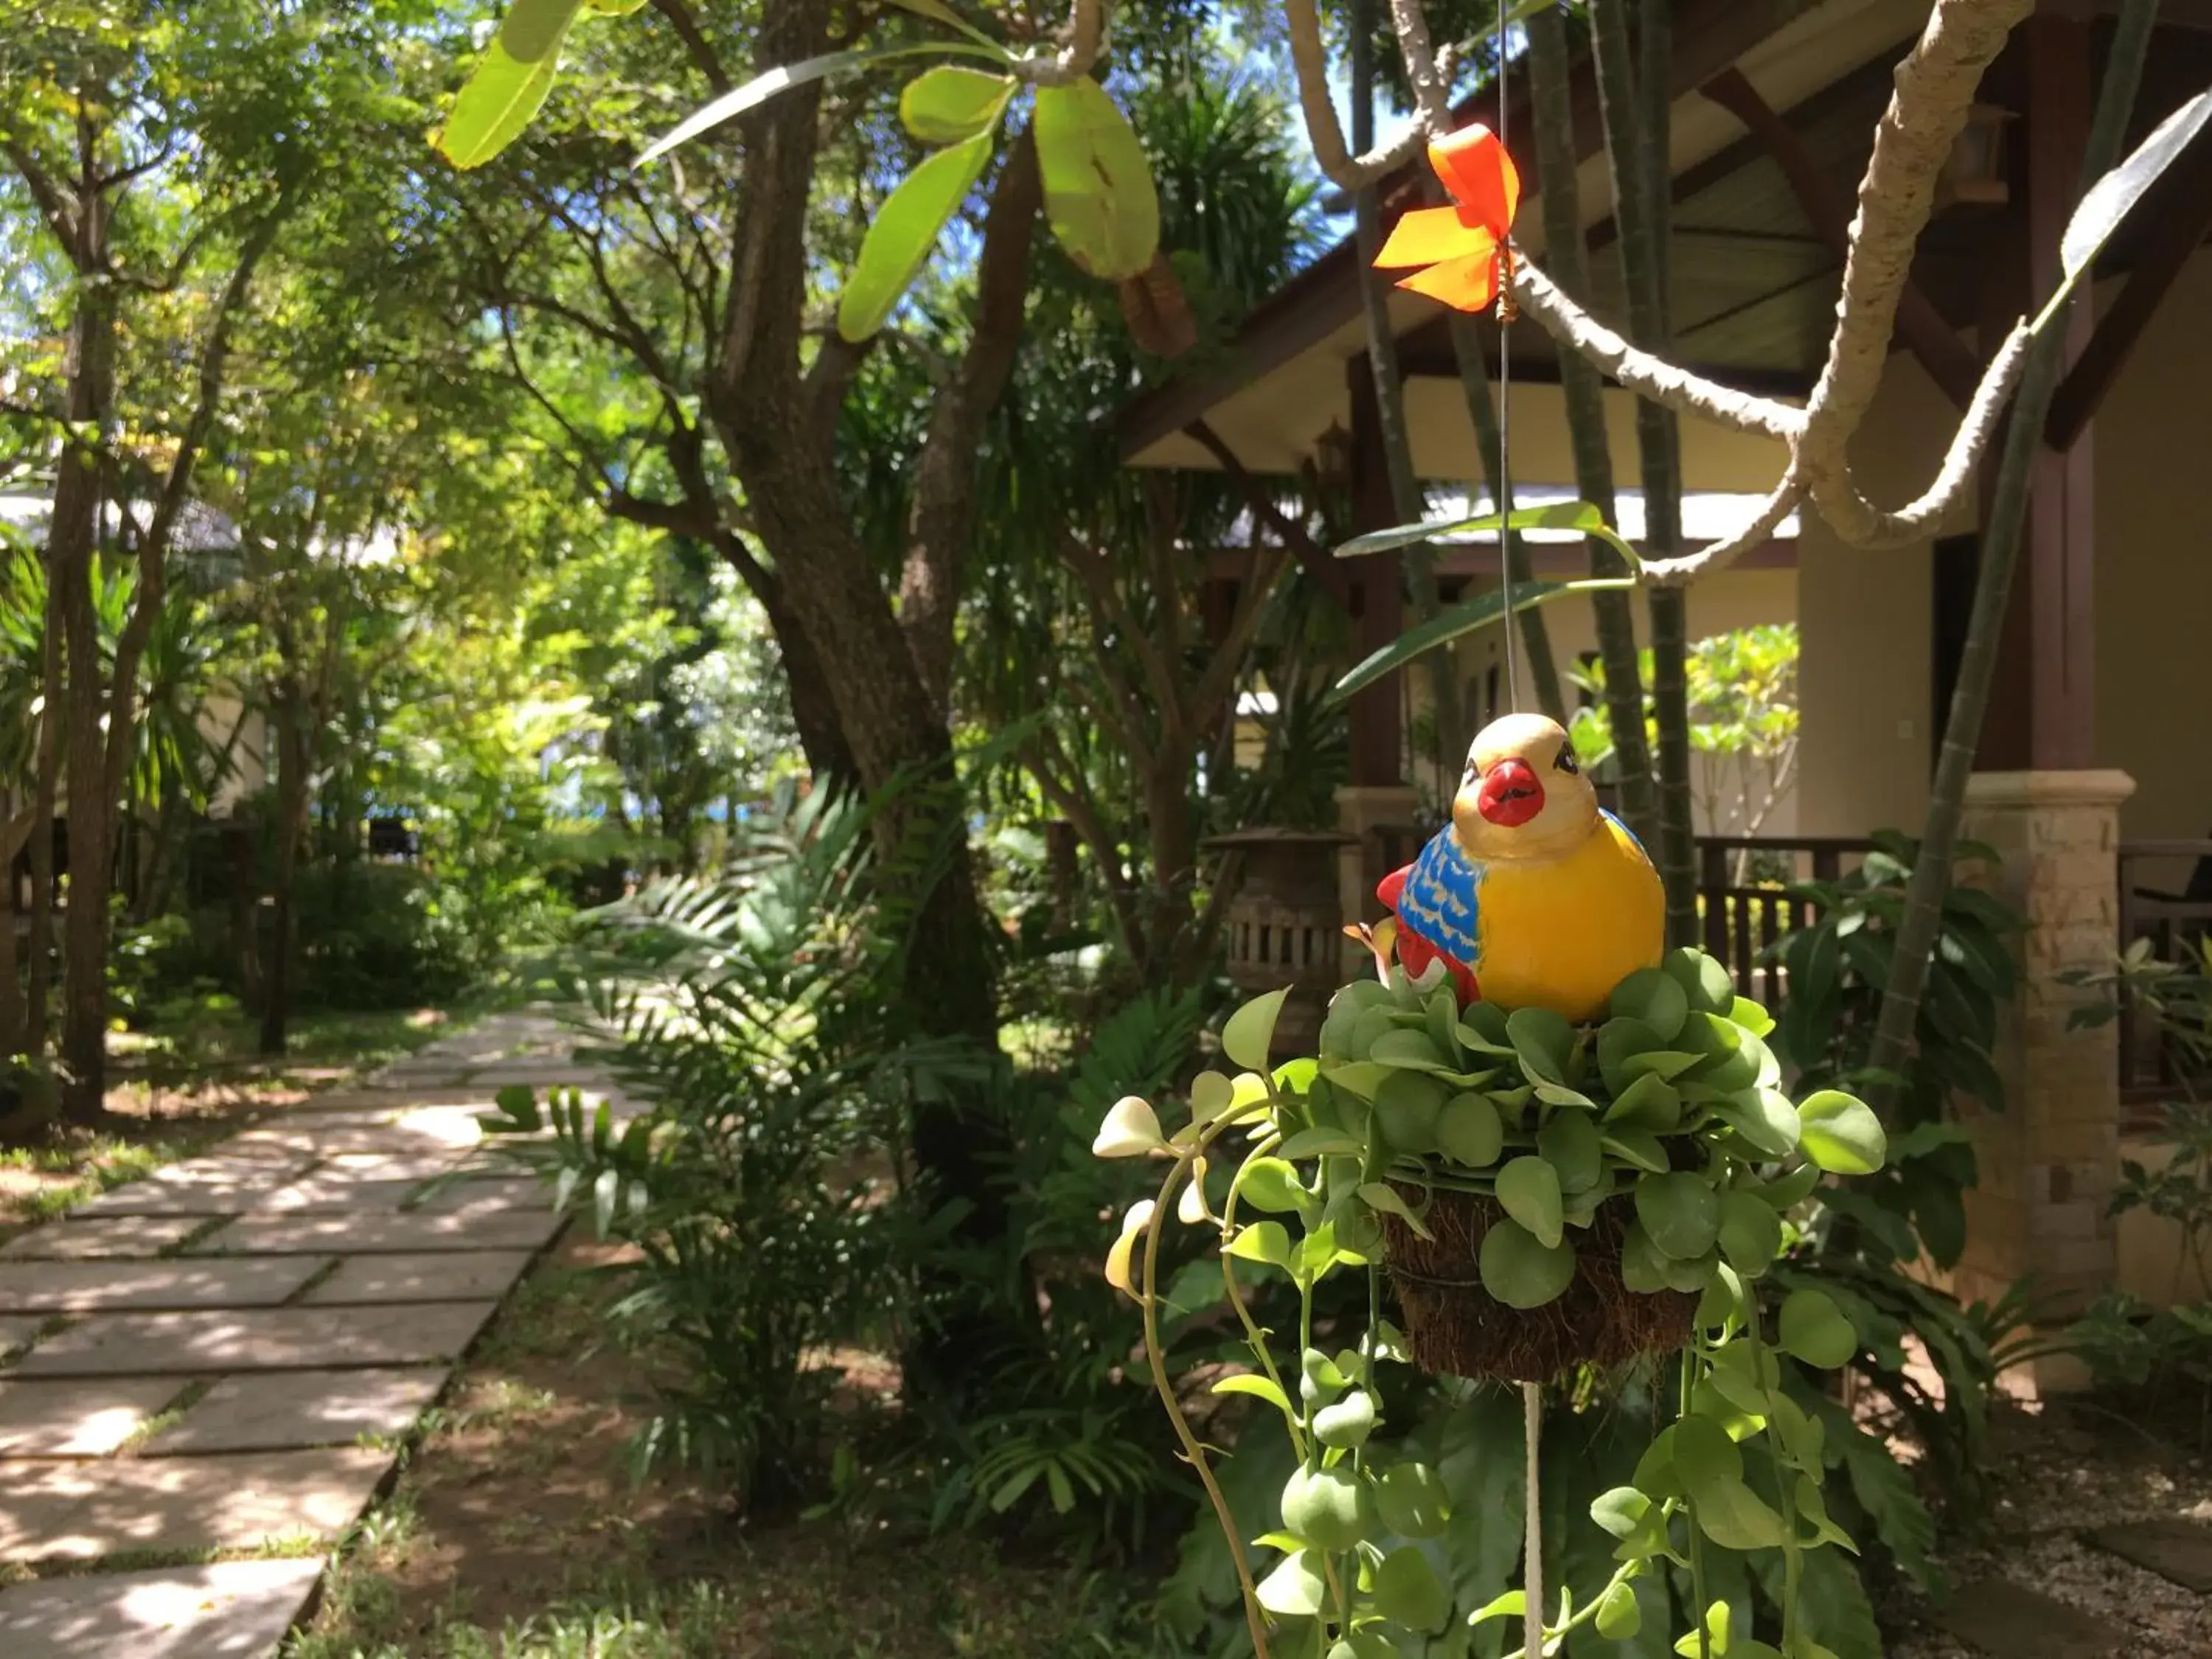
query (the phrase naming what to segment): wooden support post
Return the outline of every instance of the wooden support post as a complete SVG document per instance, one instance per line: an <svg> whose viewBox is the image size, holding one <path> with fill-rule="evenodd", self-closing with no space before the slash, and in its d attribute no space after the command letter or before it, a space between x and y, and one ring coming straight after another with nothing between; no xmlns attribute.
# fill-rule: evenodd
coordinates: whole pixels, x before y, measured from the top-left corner
<svg viewBox="0 0 2212 1659"><path fill-rule="evenodd" d="M2000 650L1996 687L1976 763L1984 773L2088 769L2094 752L2094 446L2086 420L2070 450L2039 453L2017 572ZM2076 18L2038 12L2014 36L2026 106L2014 134L2017 185L2005 215L1996 256L1985 262L1984 318L1989 339L2039 306L2060 282L2059 240L2076 200L2093 103L2095 61L2087 23ZM2091 307L2077 303L2068 319L2068 358L2077 361L2094 330ZM1994 479L1995 466L1986 466L1984 487Z"/></svg>

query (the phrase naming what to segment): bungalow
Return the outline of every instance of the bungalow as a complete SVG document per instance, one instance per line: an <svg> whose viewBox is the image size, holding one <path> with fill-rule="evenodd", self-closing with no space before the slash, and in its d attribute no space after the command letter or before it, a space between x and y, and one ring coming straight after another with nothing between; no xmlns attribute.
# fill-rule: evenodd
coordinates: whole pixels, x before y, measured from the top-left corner
<svg viewBox="0 0 2212 1659"><path fill-rule="evenodd" d="M2051 413L1972 798L1972 831L2007 854L2001 880L2034 924L2024 949L2027 985L1999 1058L2013 1106L2002 1120L1961 1104L1982 1144L1972 1249L1956 1285L1970 1300L2029 1274L2048 1292L2084 1297L2110 1285L2170 1295L2172 1246L2147 1218L2118 1230L2105 1212L2132 1121L2113 1031L2069 1031L2064 968L2108 961L2146 915L2201 928L2212 907L2122 902L2138 889L2184 892L2212 849L2212 731L2199 719L2212 568L2185 545L2199 501L2192 458L2212 452L2211 141L2179 162L2098 264L2093 305L2075 308L2067 371ZM1850 207L1898 65L1928 17L1926 0L1676 0L1671 125L1673 355L1715 379L1783 397L1802 397L1820 374L1833 320ZM1990 346L2051 290L2111 30L2112 3L2044 0L1991 68L1917 258L1878 399L1851 452L1859 484L1876 501L1901 502L1926 487ZM1687 592L1692 637L1756 621L1796 621L1802 635L1798 777L1782 832L1829 856L1879 828L1918 826L1959 659L1978 553L1972 501L1923 544L1887 553L1846 549L1815 516ZM1123 411L1122 453L1134 466L1211 467L1221 446L1253 473L1295 473L1341 445L1358 527L1393 523L1350 241L1331 249L1254 311L1224 372L1157 386ZM1433 493L1475 491L1481 468L1442 312L1431 301L1395 294L1390 302L1418 473ZM1365 848L1346 896L1358 902L1414 801L1402 688L1382 685L1354 708L1354 776L1341 801L1343 825ZM1574 483L1553 344L1530 320L1512 328L1512 471L1522 492L1572 493ZM2212 7L2163 6L2129 142L2212 82ZM1781 472L1777 443L1685 420L1681 457L1686 489L1712 502L1764 495ZM1581 214L1607 319L1621 322L1609 185L1587 64L1575 82ZM1377 558L1346 567L1346 597L1370 645L1402 630L1401 574ZM1606 391L1615 477L1637 479L1631 394ZM1584 647L1591 621L1570 599L1547 611L1563 658ZM1496 628L1460 647L1459 675L1480 689L1499 650ZM1504 83L1513 133L1530 131L1528 88L1517 69ZM1386 219L1416 202L1410 170L1383 185ZM1541 262L1540 213L1523 210L1520 240ZM1495 552L1462 555L1469 580L1495 580ZM1497 125L1494 90L1462 112Z"/></svg>

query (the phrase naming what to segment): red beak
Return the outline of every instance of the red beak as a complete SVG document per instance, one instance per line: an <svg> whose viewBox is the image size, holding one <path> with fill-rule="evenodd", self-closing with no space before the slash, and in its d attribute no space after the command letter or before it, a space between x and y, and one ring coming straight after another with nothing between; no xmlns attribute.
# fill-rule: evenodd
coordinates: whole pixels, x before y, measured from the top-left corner
<svg viewBox="0 0 2212 1659"><path fill-rule="evenodd" d="M1542 787L1531 768L1522 760L1510 758L1495 763L1484 776L1477 799L1477 810L1486 821L1508 829L1525 823L1541 811L1545 800Z"/></svg>

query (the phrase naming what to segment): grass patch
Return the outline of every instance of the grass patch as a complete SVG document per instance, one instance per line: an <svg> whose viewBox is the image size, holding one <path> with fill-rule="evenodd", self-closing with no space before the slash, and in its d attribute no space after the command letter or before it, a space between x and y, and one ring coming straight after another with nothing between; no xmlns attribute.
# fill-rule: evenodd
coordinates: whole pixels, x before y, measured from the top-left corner
<svg viewBox="0 0 2212 1659"><path fill-rule="evenodd" d="M216 1385L213 1378L197 1378L187 1383L162 1411L149 1417L138 1425L117 1449L117 1456L133 1455L157 1435L175 1425Z"/></svg>

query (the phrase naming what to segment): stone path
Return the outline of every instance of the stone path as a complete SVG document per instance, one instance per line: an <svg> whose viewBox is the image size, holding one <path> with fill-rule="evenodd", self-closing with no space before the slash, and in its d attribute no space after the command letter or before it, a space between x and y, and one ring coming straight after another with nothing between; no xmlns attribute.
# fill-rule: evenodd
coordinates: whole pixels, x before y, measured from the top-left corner
<svg viewBox="0 0 2212 1659"><path fill-rule="evenodd" d="M1960 1585L1937 1618L1941 1626L1974 1651L1994 1659L2102 1659L2122 1652L2197 1656L2206 1650L2198 1640L2185 1636L2175 1638L2181 1645L2145 1644L2130 1626L2010 1578L1984 1577ZM2200 1597L2212 1589L2212 1525L2193 1520L2170 1518L2127 1522L2085 1530L2079 1540L2090 1559L2104 1569L2116 1561L2131 1564Z"/></svg>
<svg viewBox="0 0 2212 1659"><path fill-rule="evenodd" d="M486 1156L476 1118L509 1083L606 1091L571 1060L562 1032L549 1018L520 1013L490 1018L375 1075L368 1085L268 1114L216 1149L108 1193L0 1247L0 1564L39 1573L0 1589L0 1655L8 1659L268 1659L313 1600L329 1549L359 1517L394 1469L398 1447L558 1223L544 1189ZM149 1553L188 1564L148 1566ZM274 1557L209 1561L211 1553Z"/></svg>

